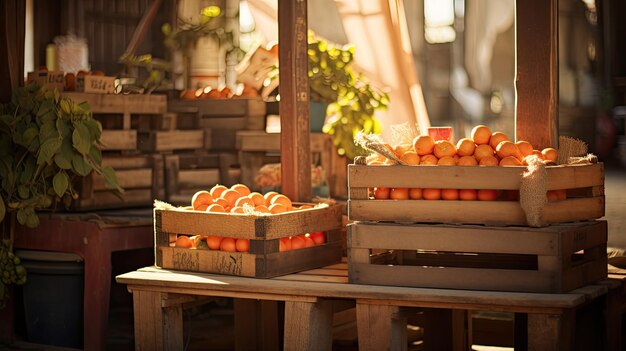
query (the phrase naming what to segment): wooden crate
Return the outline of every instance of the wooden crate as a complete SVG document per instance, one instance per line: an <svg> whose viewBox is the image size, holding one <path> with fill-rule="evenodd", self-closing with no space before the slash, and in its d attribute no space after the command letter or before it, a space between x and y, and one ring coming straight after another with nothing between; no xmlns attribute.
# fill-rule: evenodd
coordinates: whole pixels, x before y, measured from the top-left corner
<svg viewBox="0 0 626 351"><path fill-rule="evenodd" d="M192 197L194 193L200 190L208 190L214 185L219 183L228 186L239 183L239 171L233 167L237 162L236 155L227 153L219 153L211 152L209 153L185 153L164 155L165 173L165 195L164 200L170 203L178 205L189 205Z"/></svg>
<svg viewBox="0 0 626 351"><path fill-rule="evenodd" d="M460 226L440 224L406 225L398 224L364 223L360 222L348 225L348 249L349 279L350 283L401 286L483 290L554 293L565 292L607 278L607 221L590 221L573 224L563 224L541 228L519 227L495 227L464 225Z"/></svg>
<svg viewBox="0 0 626 351"><path fill-rule="evenodd" d="M101 122L103 127L102 136L103 150L108 151L127 151L137 150L138 144L137 127L133 128L131 117L134 116L138 117L154 118L163 116L167 111L167 99L165 95L148 95L96 94L73 92L64 92L63 95L72 99L77 103L86 102L88 103L95 119Z"/></svg>
<svg viewBox="0 0 626 351"><path fill-rule="evenodd" d="M138 149L144 152L157 152L183 150L201 150L207 148L206 142L210 143L210 139L205 139L205 130L176 130L160 131L141 132L138 133L137 142Z"/></svg>
<svg viewBox="0 0 626 351"><path fill-rule="evenodd" d="M116 172L119 185L124 189L124 193L119 195L112 190L106 188L103 177L92 172L89 176L81 178L79 182L75 185L78 190L79 196L72 204L71 209L78 210L87 210L143 206L152 206L154 199L164 198L164 172L163 157L159 155L141 155L127 156L117 155L113 156L103 156L102 166L112 166Z"/></svg>
<svg viewBox="0 0 626 351"><path fill-rule="evenodd" d="M236 132L240 130L265 130L266 103L260 98L241 98L239 99L209 99L187 100L173 99L168 102L170 111L178 113L179 115L190 114L197 116L197 128L210 130L210 138L211 144L207 146L212 150L226 150L231 151L236 149Z"/></svg>
<svg viewBox="0 0 626 351"><path fill-rule="evenodd" d="M170 269L262 278L268 278L341 262L341 208L337 204L323 208L315 208L272 215L250 215L201 212L183 209L171 210L155 209L155 229L156 265L166 269ZM190 249L170 246L171 236L176 234L197 235L214 235L237 238L245 238L250 240L250 252L228 252L205 249ZM327 243L297 250L279 252L279 238L303 234L315 231L326 231Z"/></svg>
<svg viewBox="0 0 626 351"><path fill-rule="evenodd" d="M509 225L527 225L526 215L518 201L457 201L435 200L374 200L369 198L368 188L378 187L401 188L439 188L519 190L522 177L525 167L444 166L374 166L348 165L349 198L348 205L349 220L362 221L418 222L470 224ZM548 202L542 210L542 219L545 224L550 224L603 218L605 211L604 184L604 169L602 163L584 165L563 165L547 167L547 190L567 189L568 198L562 201Z"/></svg>

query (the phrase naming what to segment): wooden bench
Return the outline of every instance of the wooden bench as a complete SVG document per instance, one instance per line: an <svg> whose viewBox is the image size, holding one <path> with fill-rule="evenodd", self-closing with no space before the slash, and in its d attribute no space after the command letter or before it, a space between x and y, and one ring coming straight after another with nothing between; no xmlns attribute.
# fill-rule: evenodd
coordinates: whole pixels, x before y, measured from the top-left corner
<svg viewBox="0 0 626 351"><path fill-rule="evenodd" d="M332 300L356 301L359 350L406 350L406 315L403 309L410 307L445 309L453 309L453 323L458 313L474 310L501 311L527 314L527 344L529 350L569 350L575 340L576 310L605 296L612 286L610 281L591 285L564 294L547 294L416 288L348 284L347 263L342 263L322 268L269 279L260 279L197 273L170 271L149 267L117 276L117 283L126 284L134 299L135 337L136 350L181 349L183 341L182 303L200 296L213 296L285 302L285 319L284 350L330 350L332 346L331 328L332 324ZM452 349L461 350L467 347L465 332L459 331L459 341L455 342ZM611 299L603 299L603 303L610 304ZM607 344L605 340L597 340L601 344ZM614 306L603 306L610 311Z"/></svg>

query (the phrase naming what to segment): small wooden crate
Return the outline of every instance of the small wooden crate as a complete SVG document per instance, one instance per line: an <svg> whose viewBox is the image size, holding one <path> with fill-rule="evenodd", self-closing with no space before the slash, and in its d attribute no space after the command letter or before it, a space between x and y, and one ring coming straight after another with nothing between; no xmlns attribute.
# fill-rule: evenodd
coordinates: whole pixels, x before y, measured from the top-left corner
<svg viewBox="0 0 626 351"><path fill-rule="evenodd" d="M356 223L348 225L348 249L349 279L350 283L401 286L504 291L554 293L566 292L607 277L607 221L591 221L572 224L556 225L544 228L514 227L456 226L440 224L410 225L370 223Z"/></svg>
<svg viewBox="0 0 626 351"><path fill-rule="evenodd" d="M315 208L279 214L258 216L252 215L199 212L185 209L169 210L155 209L155 229L156 265L163 268L179 270L262 278L268 278L341 262L341 206L335 205L324 208ZM198 235L214 235L237 238L245 238L250 240L250 252L228 252L205 249L190 249L170 246L170 236L175 234ZM279 252L279 238L307 233L315 231L326 231L327 243L291 251Z"/></svg>
<svg viewBox="0 0 626 351"><path fill-rule="evenodd" d="M164 172L163 157L159 155L147 155L123 156L118 155L114 156L103 156L102 166L110 166L114 168L120 186L124 189L124 193L119 195L114 191L106 188L103 177L93 172L88 176L83 178L75 185L78 190L79 196L72 204L71 209L78 210L87 210L143 206L151 206L154 200L164 196Z"/></svg>
<svg viewBox="0 0 626 351"><path fill-rule="evenodd" d="M206 153L182 153L178 154L164 155L165 171L165 201L178 205L189 205L192 197L194 193L200 190L207 190L215 184L221 184L229 186L239 182L238 172L233 167L237 162L236 155L227 153L204 152Z"/></svg>
<svg viewBox="0 0 626 351"><path fill-rule="evenodd" d="M266 103L260 98L238 98L236 99L209 99L187 100L174 99L169 101L169 110L180 115L185 114L195 114L198 120L197 125L198 128L207 130L212 135L208 138L211 142L210 145L205 145L212 150L226 150L230 151L235 150L236 140L236 132L240 130L265 130Z"/></svg>
<svg viewBox="0 0 626 351"><path fill-rule="evenodd" d="M348 205L349 220L360 221L418 222L441 223L505 225L527 225L526 215L518 201L458 201L436 200L374 200L369 198L368 188L380 187L399 188L431 188L519 190L525 167L444 166L376 166L348 165L349 200ZM547 167L547 190L566 189L569 197L565 200L547 203L542 210L542 219L545 224L549 224L589 220L603 217L605 212L604 183L604 169L602 163L583 165L563 165Z"/></svg>
<svg viewBox="0 0 626 351"><path fill-rule="evenodd" d="M137 145L139 150L146 152L156 152L182 150L201 150L206 148L205 141L205 130L170 130L168 131L158 131L140 132L138 135Z"/></svg>

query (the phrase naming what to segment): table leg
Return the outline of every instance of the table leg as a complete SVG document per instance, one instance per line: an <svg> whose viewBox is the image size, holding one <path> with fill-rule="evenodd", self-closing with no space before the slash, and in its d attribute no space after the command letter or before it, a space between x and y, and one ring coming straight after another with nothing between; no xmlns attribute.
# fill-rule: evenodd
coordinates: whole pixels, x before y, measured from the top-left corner
<svg viewBox="0 0 626 351"><path fill-rule="evenodd" d="M95 235L93 235L91 240L85 245L84 266L84 348L90 350L104 350L105 348L109 306L111 281L111 253L104 244L104 239L99 242L95 242Z"/></svg>
<svg viewBox="0 0 626 351"><path fill-rule="evenodd" d="M574 340L575 318L576 314L575 310L564 310L562 314L528 314L528 351L551 351L562 350L564 351L571 350L574 345Z"/></svg>
<svg viewBox="0 0 626 351"><path fill-rule="evenodd" d="M135 350L179 350L183 348L183 318L182 305L176 305L163 308L162 304L165 294L151 291L133 290L133 297L134 318L135 338Z"/></svg>
<svg viewBox="0 0 626 351"><path fill-rule="evenodd" d="M315 302L300 302L286 301L285 306L284 351L293 351L308 350L312 351L332 349L332 301L322 299Z"/></svg>
<svg viewBox="0 0 626 351"><path fill-rule="evenodd" d="M279 350L279 344L278 301L243 299L235 298L234 301L234 311L235 317L234 321L235 337L235 350Z"/></svg>
<svg viewBox="0 0 626 351"><path fill-rule="evenodd" d="M396 306L382 305L375 305L365 304L357 302L356 308L357 316L357 326L359 350L370 350L374 351L383 350L407 350L407 321L406 317L400 314L400 307Z"/></svg>
<svg viewBox="0 0 626 351"><path fill-rule="evenodd" d="M471 332L468 321L468 311L464 310L443 309L433 308L426 308L424 311L424 350L435 350L442 351L447 350L451 351L462 350L467 350L471 348Z"/></svg>

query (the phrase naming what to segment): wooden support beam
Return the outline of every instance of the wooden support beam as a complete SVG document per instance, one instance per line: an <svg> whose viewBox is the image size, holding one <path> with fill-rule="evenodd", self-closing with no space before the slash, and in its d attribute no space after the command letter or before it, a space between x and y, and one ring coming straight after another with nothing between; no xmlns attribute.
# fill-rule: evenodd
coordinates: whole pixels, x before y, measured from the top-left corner
<svg viewBox="0 0 626 351"><path fill-rule="evenodd" d="M537 149L548 147L558 147L558 101L559 95L558 72L558 0L525 0L516 2L516 94L517 98L516 115L516 140L527 140Z"/></svg>
<svg viewBox="0 0 626 351"><path fill-rule="evenodd" d="M280 94L281 98L279 112L281 119L281 192L289 197L294 201L306 202L311 200L311 172L309 104L307 37L307 0L278 0L279 38Z"/></svg>

